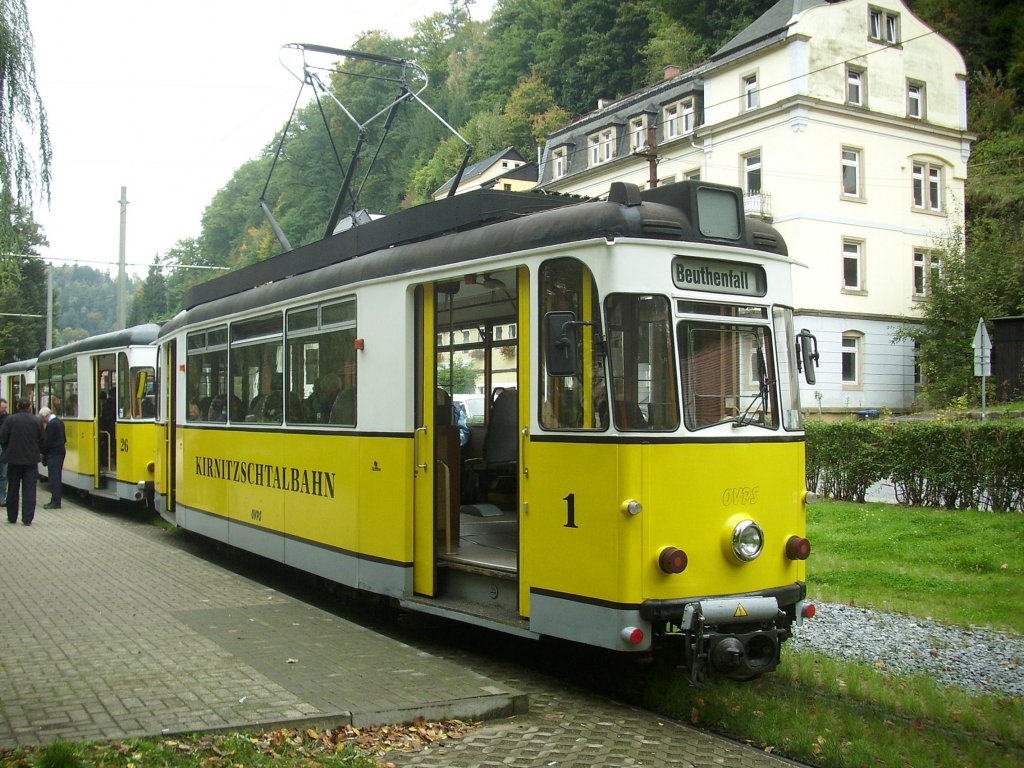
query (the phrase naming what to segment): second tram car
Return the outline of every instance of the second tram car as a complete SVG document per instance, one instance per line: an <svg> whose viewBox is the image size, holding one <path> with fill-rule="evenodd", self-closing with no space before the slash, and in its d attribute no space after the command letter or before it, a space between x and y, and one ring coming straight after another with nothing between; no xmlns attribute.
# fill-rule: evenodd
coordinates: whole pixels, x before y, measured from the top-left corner
<svg viewBox="0 0 1024 768"><path fill-rule="evenodd" d="M14 362L0 366L0 396L7 400L12 414L15 410L15 404L19 399L24 398L34 405L35 401L35 375L36 357L28 360Z"/></svg>
<svg viewBox="0 0 1024 768"><path fill-rule="evenodd" d="M37 380L34 404L37 408L47 406L66 423L67 453L63 474L64 484L96 497L152 503L156 457L162 432L156 425L156 386L155 377L157 324L147 324L87 338L42 352L35 363Z"/></svg>
<svg viewBox="0 0 1024 768"><path fill-rule="evenodd" d="M186 299L186 309L160 330L161 393L169 453L156 475L160 513L178 526L349 586L391 597L402 606L529 637L552 636L631 653L674 646L697 680L716 673L743 680L774 669L793 624L812 612L805 600L805 479L798 368L813 368L813 337L793 329L790 258L776 230L744 216L740 189L702 182L685 182L642 192L633 185L614 183L606 201L585 201L526 193L474 192L375 221L199 286ZM454 394L482 395L484 423L466 424Z"/></svg>

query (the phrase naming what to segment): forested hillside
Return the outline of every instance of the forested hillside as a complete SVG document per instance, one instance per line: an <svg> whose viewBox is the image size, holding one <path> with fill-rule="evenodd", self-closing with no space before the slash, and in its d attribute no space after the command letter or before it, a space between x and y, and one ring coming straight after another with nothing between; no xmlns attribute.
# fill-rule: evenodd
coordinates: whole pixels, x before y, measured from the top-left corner
<svg viewBox="0 0 1024 768"><path fill-rule="evenodd" d="M474 21L472 0L453 1L447 12L415 21L412 36L399 40L379 33L368 34L355 45L359 51L415 60L429 72L431 85L423 97L474 146L472 161L487 157L510 145L532 160L547 134L595 108L599 98L617 98L662 79L666 64L694 67L773 4L772 0L498 0L489 22ZM1021 0L912 0L911 9L956 44L968 60L971 127L977 134L970 175L985 181L969 185L968 221L986 223L975 235L1002 266L1010 253L1024 265L1020 198L1024 189L1024 122L1018 110L1024 86L1024 15ZM321 238L356 139L350 122L333 103L321 101L336 144L333 148L316 103L310 103L293 116L265 199L293 246ZM268 135L265 152L240 167L211 201L203 216L200 238L181 241L161 259L167 263L240 266L278 254L282 250L257 205L281 138ZM423 202L457 170L464 147L420 107L404 107L361 193L360 207L383 214ZM176 312L188 285L211 277L209 271L154 269L136 292L133 322L167 318ZM380 82L352 76L367 64L353 60L331 76L331 87L345 105L365 116L395 95L381 92ZM1010 272L994 304L1009 313L1024 311L1022 267ZM977 311L975 300L961 313ZM289 116L281 115L282 131Z"/></svg>

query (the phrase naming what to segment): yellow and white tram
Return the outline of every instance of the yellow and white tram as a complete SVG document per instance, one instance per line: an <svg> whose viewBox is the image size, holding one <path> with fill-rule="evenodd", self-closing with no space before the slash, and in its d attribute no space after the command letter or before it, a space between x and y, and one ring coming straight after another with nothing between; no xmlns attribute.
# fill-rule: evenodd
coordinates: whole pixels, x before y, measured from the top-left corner
<svg viewBox="0 0 1024 768"><path fill-rule="evenodd" d="M765 223L744 218L740 189L689 181L646 191L616 182L604 202L484 190L403 211L198 286L186 298L186 309L160 330L161 397L169 452L156 474L158 510L176 525L352 587L391 597L402 606L530 637L552 636L622 651L645 651L673 643L697 680L714 673L744 679L774 669L792 624L813 611L805 602L804 439L798 395L798 369L813 367L813 338L792 328L791 262L782 238ZM464 424L453 394L483 395L483 422Z"/></svg>
<svg viewBox="0 0 1024 768"><path fill-rule="evenodd" d="M44 351L35 363L36 375L35 407L47 406L66 423L67 453L63 473L63 483L93 496L152 503L156 457L163 431L155 422L156 394L155 370L157 349L155 343L159 325L147 324L88 338Z"/></svg>

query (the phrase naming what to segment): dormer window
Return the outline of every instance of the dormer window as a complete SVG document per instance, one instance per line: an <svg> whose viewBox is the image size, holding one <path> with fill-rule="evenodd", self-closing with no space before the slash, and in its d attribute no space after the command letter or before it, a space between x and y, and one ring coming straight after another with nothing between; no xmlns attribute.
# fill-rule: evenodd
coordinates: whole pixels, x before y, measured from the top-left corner
<svg viewBox="0 0 1024 768"><path fill-rule="evenodd" d="M875 7L869 7L869 39L874 41L892 45L900 44L900 23L899 14Z"/></svg>
<svg viewBox="0 0 1024 768"><path fill-rule="evenodd" d="M630 146L631 150L636 151L641 149L646 145L647 119L647 115L641 115L631 119L629 125Z"/></svg>
<svg viewBox="0 0 1024 768"><path fill-rule="evenodd" d="M562 147L555 149L552 153L553 168L552 177L556 179L564 177L568 171L568 156L566 147Z"/></svg>
<svg viewBox="0 0 1024 768"><path fill-rule="evenodd" d="M613 128L608 128L590 136L588 139L590 165L595 166L607 162L615 157L615 132Z"/></svg>
<svg viewBox="0 0 1024 768"><path fill-rule="evenodd" d="M663 111L664 129L665 140L673 139L691 133L695 127L695 100L691 98L686 98L665 107Z"/></svg>

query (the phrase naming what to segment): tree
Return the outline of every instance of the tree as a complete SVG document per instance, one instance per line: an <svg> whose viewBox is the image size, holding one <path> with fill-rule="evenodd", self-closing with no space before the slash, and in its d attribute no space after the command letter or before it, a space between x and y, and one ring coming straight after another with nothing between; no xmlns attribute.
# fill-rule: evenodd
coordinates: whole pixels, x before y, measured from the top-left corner
<svg viewBox="0 0 1024 768"><path fill-rule="evenodd" d="M173 314L168 305L168 298L167 281L163 273L163 265L158 257L148 269L147 277L139 284L134 293L128 320L128 325L133 326L145 323L160 322L166 320Z"/></svg>
<svg viewBox="0 0 1024 768"><path fill-rule="evenodd" d="M47 267L41 259L28 257L45 241L37 225L26 208L15 206L8 235L8 246L13 252L0 261L0 309L11 316L0 317L0 364L35 358L45 346L46 314Z"/></svg>
<svg viewBox="0 0 1024 768"><path fill-rule="evenodd" d="M15 218L30 215L37 184L48 199L49 191L51 153L45 110L36 86L33 41L24 0L0 0L0 185L0 253L12 253L13 246ZM38 166L26 145L25 131L32 132L37 143Z"/></svg>
<svg viewBox="0 0 1024 768"><path fill-rule="evenodd" d="M647 69L643 54L652 36L653 17L652 6L647 0L560 0L556 26L543 36L545 43L534 70L553 90L558 104L575 116L594 110L599 98L615 98L634 91L645 82Z"/></svg>
<svg viewBox="0 0 1024 768"><path fill-rule="evenodd" d="M0 0L0 304L7 313L45 314L45 265L37 259L24 258L46 242L32 215L32 205L37 189L49 198L51 150L44 107L36 87L32 37L24 0ZM44 347L45 323L35 318L4 318L0 325L0 358L7 362L34 357ZM31 137L37 142L36 158L26 145Z"/></svg>

